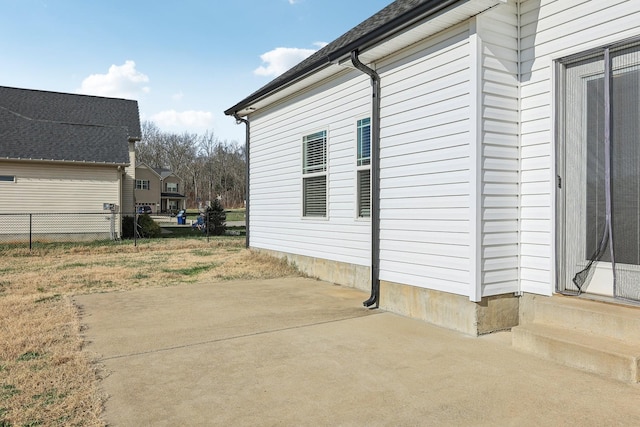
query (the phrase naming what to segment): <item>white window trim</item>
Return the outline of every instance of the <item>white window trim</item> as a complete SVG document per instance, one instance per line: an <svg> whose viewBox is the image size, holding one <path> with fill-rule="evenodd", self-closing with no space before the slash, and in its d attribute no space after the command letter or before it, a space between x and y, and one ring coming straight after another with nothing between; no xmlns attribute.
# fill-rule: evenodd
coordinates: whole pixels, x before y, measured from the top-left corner
<svg viewBox="0 0 640 427"><path fill-rule="evenodd" d="M355 159L354 186L355 190L354 205L354 215L356 221L369 222L371 221L371 213L367 216L360 216L359 195L359 185L358 176L360 171L367 170L371 171L371 152L369 157L370 161L368 165L358 165L359 161L358 152L358 133L359 129L358 124L361 120L367 119L372 120L370 114L365 116L357 117L354 122L355 134ZM369 193L370 207L371 205L371 185L370 188ZM368 126L371 128L371 120Z"/></svg>
<svg viewBox="0 0 640 427"><path fill-rule="evenodd" d="M150 180L136 179L135 188L137 190L149 190L150 188ZM147 184L147 188L144 188L144 183L146 182ZM138 188L138 182L140 182L141 183L140 188Z"/></svg>
<svg viewBox="0 0 640 427"><path fill-rule="evenodd" d="M329 205L329 177L330 167L329 163L330 153L330 130L328 126L324 126L300 133L298 137L300 158L301 159L300 170L301 179L300 180L300 218L304 221L329 221ZM304 216L304 182L305 178L311 178L324 175L326 179L325 215L326 216ZM326 156L325 171L321 172L308 173L304 173L304 138L319 132L325 132L326 144Z"/></svg>

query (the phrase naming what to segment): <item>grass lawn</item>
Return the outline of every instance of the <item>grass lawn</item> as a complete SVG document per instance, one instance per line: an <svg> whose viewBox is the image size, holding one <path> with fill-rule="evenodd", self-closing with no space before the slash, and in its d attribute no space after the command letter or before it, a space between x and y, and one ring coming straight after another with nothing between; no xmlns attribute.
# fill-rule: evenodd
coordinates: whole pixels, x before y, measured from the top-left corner
<svg viewBox="0 0 640 427"><path fill-rule="evenodd" d="M285 262L244 248L244 237L211 237L209 243L199 233L198 238L185 237L169 239L140 240L136 247L130 242L97 242L89 244L59 244L41 245L31 252L27 249L7 246L0 247L0 394L0 427L47 425L58 426L79 425L106 425L100 418L105 398L100 392L99 381L102 371L92 356L83 350L82 325L78 308L73 305L71 296L85 293L123 291L145 287L182 286L197 282L209 283L237 279L265 279L300 274Z"/></svg>
<svg viewBox="0 0 640 427"><path fill-rule="evenodd" d="M232 209L226 210L227 218L226 216L226 221L245 221L245 209L243 208L241 209Z"/></svg>

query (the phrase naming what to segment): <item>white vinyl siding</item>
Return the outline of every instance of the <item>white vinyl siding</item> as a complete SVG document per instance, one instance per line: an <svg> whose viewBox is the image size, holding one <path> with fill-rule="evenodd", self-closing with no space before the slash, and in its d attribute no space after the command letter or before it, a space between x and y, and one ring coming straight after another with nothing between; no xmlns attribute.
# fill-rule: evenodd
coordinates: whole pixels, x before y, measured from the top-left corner
<svg viewBox="0 0 640 427"><path fill-rule="evenodd" d="M521 202L520 217L521 291L551 295L555 287L555 238L554 233L555 209L555 160L553 128L554 99L553 86L553 66L554 60L607 44L623 40L640 34L640 9L635 1L613 0L604 2L571 0L555 1L528 0L521 3Z"/></svg>
<svg viewBox="0 0 640 427"><path fill-rule="evenodd" d="M250 170L251 216L250 245L255 247L360 265L368 265L370 258L370 223L366 221L357 221L354 215L356 208L355 190L356 186L354 138L354 124L357 117L363 117L370 113L371 88L368 77L357 71L346 71L332 79L270 108L251 115L251 166ZM301 180L301 166L303 162L302 138L318 129L327 131L327 214L325 218L302 217L303 186Z"/></svg>
<svg viewBox="0 0 640 427"><path fill-rule="evenodd" d="M480 66L478 91L480 105L478 138L481 145L479 167L481 172L477 178L480 185L476 187L480 193L480 238L478 242L481 291L481 297L519 291L519 262L518 253L519 160L518 74L517 25L517 10L513 3L491 9L477 17L476 24Z"/></svg>
<svg viewBox="0 0 640 427"><path fill-rule="evenodd" d="M380 255L380 280L469 295L470 271L470 220L472 213L470 206L470 55L467 26L459 26L386 61L379 69L382 81L380 206L381 228Z"/></svg>
<svg viewBox="0 0 640 427"><path fill-rule="evenodd" d="M401 44L402 34L385 43L390 50L380 62L366 62L381 75L380 192L380 279L469 296L476 301L479 297L521 291L551 295L555 280L555 181L553 69L557 59L640 34L640 11L636 2L620 0L604 2L577 0L508 1L417 43ZM251 115L251 160L252 246L368 266L370 246L369 222L358 220L358 156L353 147L353 122L370 114L371 92L368 76L345 67L341 73ZM303 187L300 183L301 137L314 128L328 130L327 218L301 218Z"/></svg>

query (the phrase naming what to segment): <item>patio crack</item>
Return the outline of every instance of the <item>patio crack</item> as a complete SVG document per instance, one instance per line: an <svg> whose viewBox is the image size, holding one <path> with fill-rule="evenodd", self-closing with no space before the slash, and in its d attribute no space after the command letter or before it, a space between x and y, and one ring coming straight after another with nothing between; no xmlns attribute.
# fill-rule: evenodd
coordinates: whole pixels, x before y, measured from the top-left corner
<svg viewBox="0 0 640 427"><path fill-rule="evenodd" d="M267 330L220 338L173 346L150 350L126 354L105 357L98 360L104 361L124 358L145 355L204 345L220 342L230 341L250 337L264 335L286 331L305 328L356 319L376 315L382 314L382 311L376 311L378 312L341 318L286 327Z"/></svg>

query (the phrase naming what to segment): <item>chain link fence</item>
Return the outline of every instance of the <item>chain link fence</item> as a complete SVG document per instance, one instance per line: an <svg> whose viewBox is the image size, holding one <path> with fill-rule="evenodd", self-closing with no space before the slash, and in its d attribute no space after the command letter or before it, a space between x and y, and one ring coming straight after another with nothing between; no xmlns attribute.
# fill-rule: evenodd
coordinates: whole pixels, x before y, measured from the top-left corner
<svg viewBox="0 0 640 427"><path fill-rule="evenodd" d="M89 242L101 240L119 240L123 238L123 218L127 216L135 218L139 215L135 213L129 213L102 211L103 212L59 213L0 213L0 245L18 245L23 246L28 245L30 249L35 245L59 242ZM177 220L169 215L163 216L153 216L160 222L177 225Z"/></svg>
<svg viewBox="0 0 640 427"><path fill-rule="evenodd" d="M128 223L132 226L140 223L139 219L142 215L135 213L126 213L106 211L100 212L68 213L0 213L0 246L28 246L30 250L37 245L47 244L59 242L88 242L127 239L134 245L138 238L144 237L138 224L135 235L131 229L126 229ZM188 222L170 215L154 215L150 217L161 227L178 227L187 233L207 237L207 233L200 232ZM162 233L172 233L166 230ZM122 221L127 216L128 220Z"/></svg>

